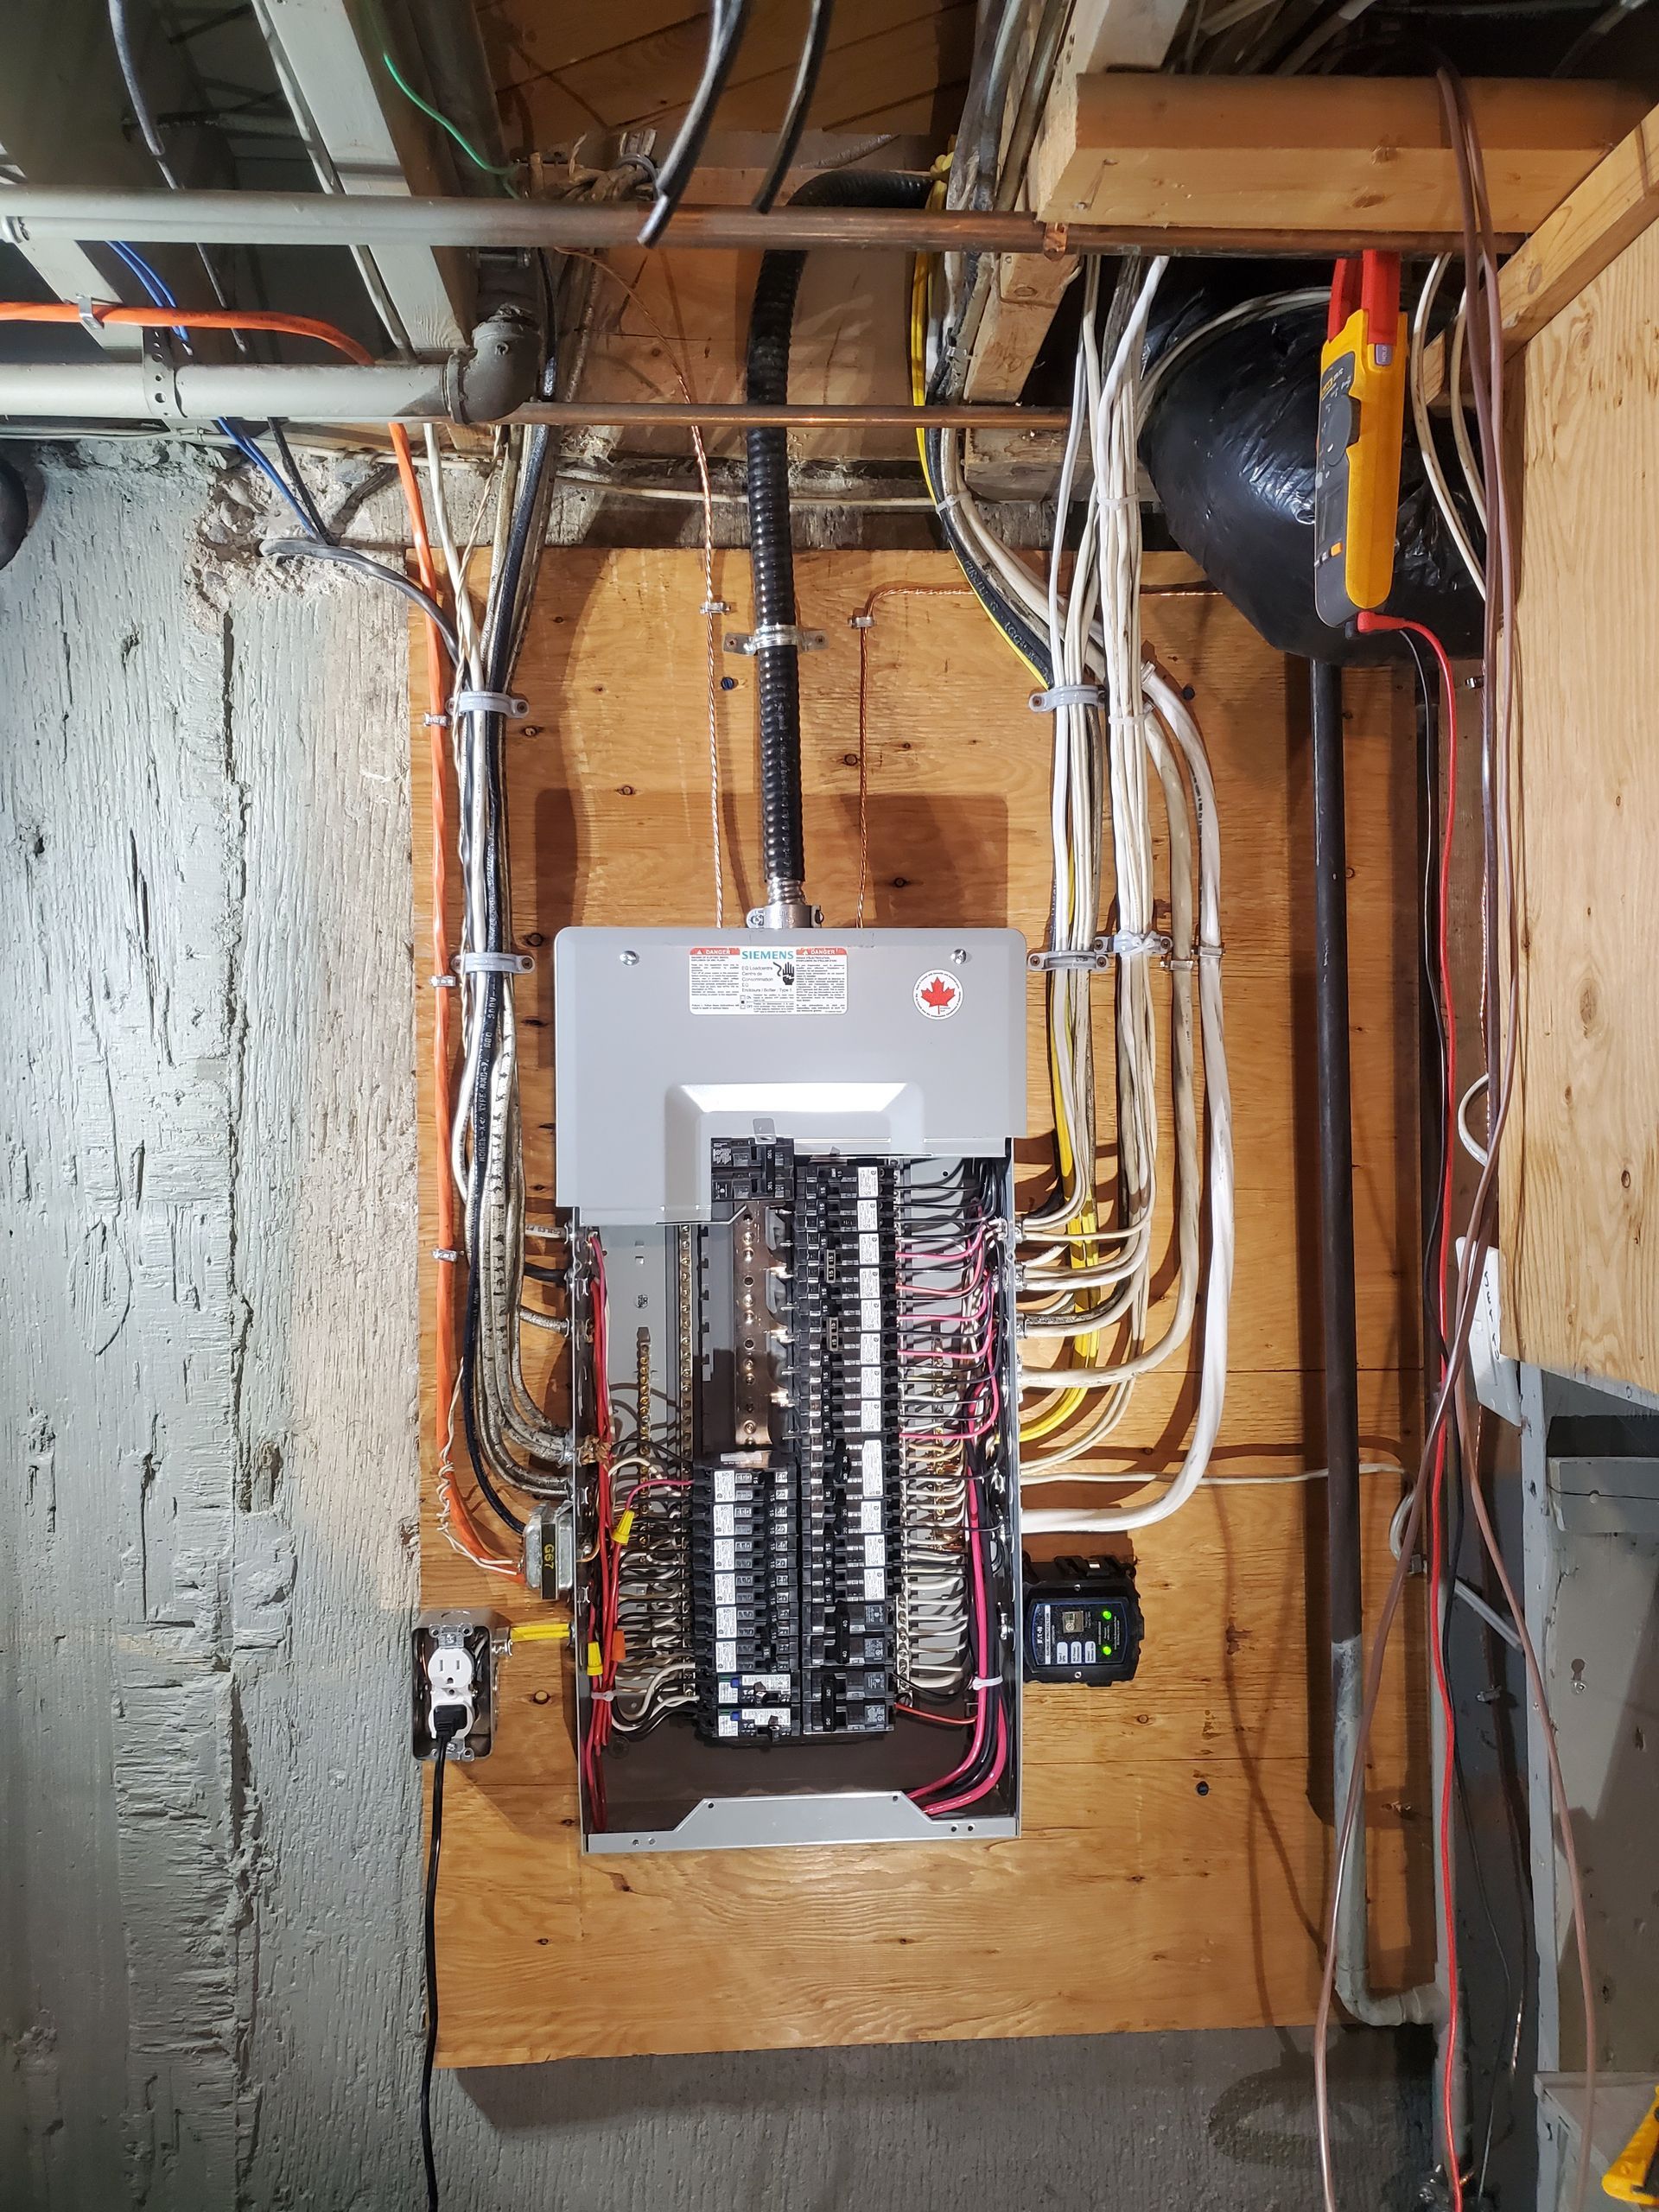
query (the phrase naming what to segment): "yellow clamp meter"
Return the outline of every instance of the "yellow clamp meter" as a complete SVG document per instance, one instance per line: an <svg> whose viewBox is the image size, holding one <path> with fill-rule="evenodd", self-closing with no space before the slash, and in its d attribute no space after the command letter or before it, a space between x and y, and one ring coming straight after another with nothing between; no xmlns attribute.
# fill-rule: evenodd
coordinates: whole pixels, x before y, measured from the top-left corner
<svg viewBox="0 0 1659 2212"><path fill-rule="evenodd" d="M1407 323L1400 310L1400 262L1397 254L1370 251L1337 263L1321 365L1315 485L1315 604L1322 621L1343 628L1361 610L1381 607L1392 586L1397 524L1408 346Z"/></svg>
<svg viewBox="0 0 1659 2212"><path fill-rule="evenodd" d="M1659 2207L1659 2089L1656 2089L1655 2097L1646 2117L1618 2158L1608 2168L1602 2186L1607 2196L1637 2206Z"/></svg>

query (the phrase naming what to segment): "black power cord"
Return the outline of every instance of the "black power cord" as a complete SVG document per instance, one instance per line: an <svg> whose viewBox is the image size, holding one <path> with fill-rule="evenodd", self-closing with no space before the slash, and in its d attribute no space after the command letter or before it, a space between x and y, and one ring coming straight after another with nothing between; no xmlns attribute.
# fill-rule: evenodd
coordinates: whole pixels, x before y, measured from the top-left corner
<svg viewBox="0 0 1659 2212"><path fill-rule="evenodd" d="M702 76L672 147L658 166L654 202L639 236L638 244L645 247L657 243L678 206L700 157L715 109L723 92L747 24L750 0L713 0L709 18L709 39Z"/></svg>
<svg viewBox="0 0 1659 2212"><path fill-rule="evenodd" d="M785 179L799 145L827 48L834 16L834 0L814 0L791 98L769 169L751 205L758 212L769 212Z"/></svg>
<svg viewBox="0 0 1659 2212"><path fill-rule="evenodd" d="M433 1779L429 1836L423 1909L423 1953L425 1986L426 2030L420 2090L420 2126L428 2212L438 2212L440 2197L432 2136L431 2095L439 2021L439 2000L435 1935L435 1908L441 1853L444 1784L450 1742L462 1732L466 1719L464 1708L454 1705L437 1707L432 1722L436 1753Z"/></svg>

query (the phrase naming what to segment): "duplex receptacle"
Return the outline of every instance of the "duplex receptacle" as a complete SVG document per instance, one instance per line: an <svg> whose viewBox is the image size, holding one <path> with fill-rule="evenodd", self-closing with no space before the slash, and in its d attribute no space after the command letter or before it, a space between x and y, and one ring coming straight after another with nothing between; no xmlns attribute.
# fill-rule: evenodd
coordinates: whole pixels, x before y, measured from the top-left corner
<svg viewBox="0 0 1659 2212"><path fill-rule="evenodd" d="M412 1745L417 1759L435 1759L440 1753L451 1760L471 1761L486 1756L493 1748L496 1714L496 1669L507 1648L508 1623L493 1611L450 1609L422 1613L412 1635Z"/></svg>

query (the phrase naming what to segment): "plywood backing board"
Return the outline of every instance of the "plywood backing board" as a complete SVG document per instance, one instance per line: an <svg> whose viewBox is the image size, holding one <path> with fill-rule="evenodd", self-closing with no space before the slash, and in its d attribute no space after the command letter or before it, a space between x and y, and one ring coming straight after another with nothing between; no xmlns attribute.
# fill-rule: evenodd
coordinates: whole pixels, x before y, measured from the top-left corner
<svg viewBox="0 0 1659 2212"><path fill-rule="evenodd" d="M1504 1319L1512 1351L1546 1367L1659 1387L1659 1008L1655 982L1659 942L1659 754L1654 741L1659 644L1649 614L1659 585L1654 503L1659 493L1659 392L1654 368L1659 296L1659 230L1648 229L1533 340L1524 356L1519 656L1519 800L1515 817L1522 906L1517 1089L1503 1153Z"/></svg>
<svg viewBox="0 0 1659 2212"><path fill-rule="evenodd" d="M467 2065L614 2052L1300 2020L1312 2017L1331 1857L1321 1485L1217 1488L1135 1542L1149 1634L1141 1677L1122 1694L1036 1689L1027 1694L1026 1833L1016 1843L582 1860L575 1845L573 1750L560 1654L543 1646L510 1662L499 1750L456 1777L446 1808L442 2062ZM810 887L833 925L852 919L860 881L859 656L866 658L865 919L879 924L1014 924L1039 940L1048 901L1047 722L1026 705L1031 681L938 554L798 555L802 617L830 641L803 667L804 762ZM1313 965L1304 683L1211 591L1174 582L1146 600L1148 645L1193 693L1215 761L1223 833L1225 972L1238 1153L1238 1263L1221 1474L1318 1465L1322 1456L1311 1039ZM694 552L551 552L518 676L534 719L509 741L515 926L543 964L519 995L531 1210L550 1206L551 1107L545 947L567 921L689 924L714 918L702 560ZM1385 675L1351 678L1350 814L1362 1422L1369 1459L1410 1454L1421 1398L1413 1283L1415 1205L1413 753L1408 715ZM1393 1665L1373 1752L1375 1969L1383 1984L1421 1967L1429 1832L1416 1661ZM758 891L753 671L726 658L717 703L726 919ZM1172 1468L1193 1407L1196 1357L1144 1382L1103 1467ZM422 1568L428 1602L527 1604L450 1552L432 1522L429 1471ZM1380 1596L1396 1478L1367 1478L1368 1585ZM1039 995L1033 988L1030 1178L1039 1182L1048 1157ZM747 560L721 556L716 589L747 621ZM1109 1039L1109 990L1100 991L1099 1038Z"/></svg>

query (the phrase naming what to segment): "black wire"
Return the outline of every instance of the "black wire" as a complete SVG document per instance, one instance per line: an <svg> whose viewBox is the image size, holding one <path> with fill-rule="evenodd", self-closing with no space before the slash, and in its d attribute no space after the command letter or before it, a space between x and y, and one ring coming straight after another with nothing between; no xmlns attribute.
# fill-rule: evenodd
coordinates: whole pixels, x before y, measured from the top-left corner
<svg viewBox="0 0 1659 2212"><path fill-rule="evenodd" d="M833 20L835 0L813 0L795 81L769 169L751 205L756 212L769 212L785 178L799 146L824 58Z"/></svg>
<svg viewBox="0 0 1659 2212"><path fill-rule="evenodd" d="M1014 609L974 556L940 494L943 431L931 429L925 435L927 452L925 475L930 496L933 498L939 525L969 583L983 607L1014 648L1039 673L1045 686L1052 683L1052 662L1048 645Z"/></svg>
<svg viewBox="0 0 1659 2212"><path fill-rule="evenodd" d="M290 486L297 501L308 518L318 539L326 545L336 543L324 520L289 443L284 423L277 418L270 418L268 427L286 470Z"/></svg>
<svg viewBox="0 0 1659 2212"><path fill-rule="evenodd" d="M420 2126L428 2212L438 2212L439 2191L432 2137L431 2096L439 2023L439 1998L435 1929L435 1908L441 1853L444 1782L449 1739L460 1731L440 1721L436 1730L436 1754L433 1779L429 1849L423 1906L423 1936L427 2018L420 2090Z"/></svg>
<svg viewBox="0 0 1659 2212"><path fill-rule="evenodd" d="M332 563L395 590L416 605L437 629L452 661L458 657L458 648L454 629L440 607L424 590L400 571L378 563L353 548L304 538L268 538L262 543L261 552L274 560L309 559Z"/></svg>
<svg viewBox="0 0 1659 2212"><path fill-rule="evenodd" d="M716 107L722 94L747 26L749 0L715 0L710 10L709 41L702 75L673 145L658 168L657 196L639 234L638 244L645 247L657 242L678 206L699 159Z"/></svg>

